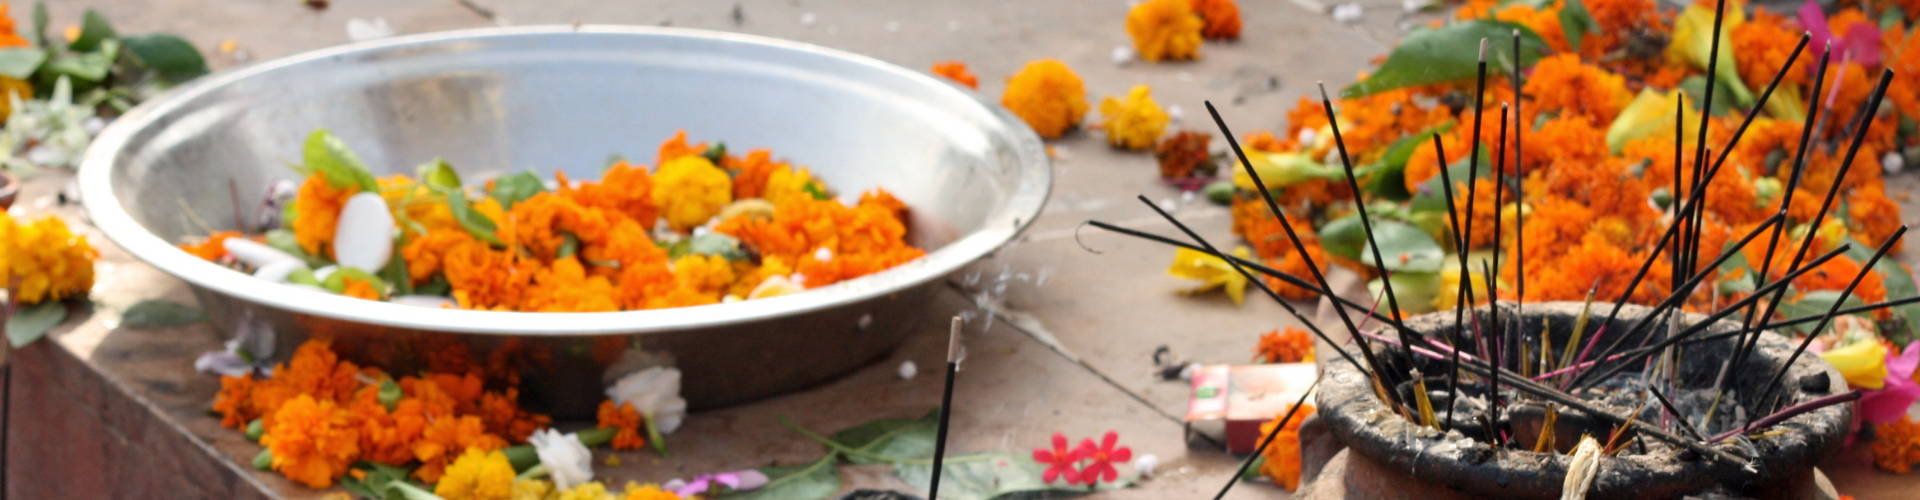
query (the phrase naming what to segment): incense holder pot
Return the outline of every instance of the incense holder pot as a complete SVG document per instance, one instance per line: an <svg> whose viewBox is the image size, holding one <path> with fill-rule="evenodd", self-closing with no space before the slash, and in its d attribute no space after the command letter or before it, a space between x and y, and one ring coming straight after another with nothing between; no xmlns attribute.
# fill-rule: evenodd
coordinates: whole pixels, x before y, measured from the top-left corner
<svg viewBox="0 0 1920 500"><path fill-rule="evenodd" d="M1489 419L1484 381L1461 374L1460 396L1451 399L1447 384L1448 362L1420 356L1414 367L1393 360L1400 347L1375 341L1371 345L1389 371L1424 373L1437 421L1452 407L1455 425L1445 433L1399 416L1381 401L1368 376L1336 356L1327 356L1326 375L1316 401L1321 410L1315 415L1347 449L1315 480L1316 492L1337 491L1345 498L1560 498L1571 456L1556 450L1569 450L1582 432L1605 444L1616 424L1607 418L1559 406L1553 446L1531 451L1541 432L1541 400L1513 390L1504 378L1500 391L1503 408ZM1748 460L1745 464L1718 459L1644 435L1622 434L1623 450L1602 458L1587 498L1673 498L1693 495L1766 498L1819 498L1813 466L1840 448L1851 421L1852 403L1840 403L1801 414L1776 425L1707 445ZM1764 386L1796 347L1783 336L1766 331L1747 361L1729 370L1726 395L1710 422L1702 422L1714 397L1713 385L1722 365L1735 348L1736 338L1711 339L1714 335L1740 330L1737 321L1722 321L1691 337L1699 342L1677 344L1675 369L1643 374L1646 362L1572 393L1602 411L1658 425L1683 438L1694 439L1649 397L1642 403L1647 379L1654 378L1675 407L1707 437L1738 427L1766 390ZM1536 367L1560 365L1540 358L1543 349L1559 358L1583 309L1581 302L1528 303L1521 314L1510 304L1500 304L1501 326L1523 332L1509 335L1504 359L1531 359ZM1843 377L1814 354L1802 353L1782 379L1783 407L1847 391ZM1609 322L1610 305L1594 303L1582 343L1598 330L1603 349L1620 332L1628 332L1619 352L1668 335L1667 318L1655 318L1639 335L1628 331L1652 309L1627 305ZM1408 319L1406 325L1435 339L1454 338L1455 314L1445 310ZM1489 420L1493 429L1516 444L1495 448L1486 439ZM1681 320L1684 327L1707 318L1691 313ZM1486 325L1488 307L1476 310ZM1559 388L1558 378L1541 381ZM1462 352L1478 355L1471 345ZM1542 336L1552 344L1542 349ZM1447 352L1428 344L1429 351ZM1413 392L1402 384L1403 396Z"/></svg>

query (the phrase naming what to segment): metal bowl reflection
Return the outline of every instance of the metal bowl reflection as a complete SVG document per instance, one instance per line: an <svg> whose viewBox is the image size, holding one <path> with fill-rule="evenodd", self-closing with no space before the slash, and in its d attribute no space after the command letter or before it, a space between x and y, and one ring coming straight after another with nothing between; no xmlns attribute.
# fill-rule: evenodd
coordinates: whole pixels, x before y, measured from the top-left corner
<svg viewBox="0 0 1920 500"><path fill-rule="evenodd" d="M669 356L685 375L683 393L695 408L742 402L815 384L883 356L923 319L921 312L939 279L1001 246L1033 220L1046 200L1052 177L1041 143L1016 117L932 77L858 55L768 38L671 28L570 26L479 29L402 37L315 51L205 78L131 111L101 133L87 153L78 180L91 218L109 238L136 257L187 282L217 325L285 358L304 337L325 334L343 354L396 371L478 362L520 377L525 403L563 416L591 414L606 376L635 351ZM442 156L469 180L525 169L592 180L610 155L624 154L649 163L656 143L681 128L696 140L723 140L733 147L771 148L846 194L883 186L911 207L909 238L929 255L888 271L789 296L701 307L604 313L528 313L433 309L359 300L270 283L198 259L172 246L186 237L237 226L235 211L275 181L297 177L286 165L298 161L301 139L315 128L330 128L381 174L410 173L415 165ZM245 201L229 194L230 181Z"/></svg>

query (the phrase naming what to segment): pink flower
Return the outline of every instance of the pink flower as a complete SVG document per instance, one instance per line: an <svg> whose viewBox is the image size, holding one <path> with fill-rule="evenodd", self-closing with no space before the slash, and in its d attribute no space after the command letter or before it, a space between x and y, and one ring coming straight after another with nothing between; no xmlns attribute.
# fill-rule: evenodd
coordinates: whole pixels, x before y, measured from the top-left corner
<svg viewBox="0 0 1920 500"><path fill-rule="evenodd" d="M1091 461L1081 472L1088 483L1095 483L1100 481L1113 482L1119 476L1113 462L1130 462L1132 455L1129 447L1116 447L1118 437L1116 432L1110 431L1104 435L1100 444L1097 448L1090 439L1083 440L1078 449Z"/></svg>
<svg viewBox="0 0 1920 500"><path fill-rule="evenodd" d="M1831 42L1835 53L1841 61L1852 61L1867 67L1874 67L1880 64L1881 57L1880 51L1881 35L1879 30L1866 23L1853 24L1843 33L1837 35L1831 32L1827 17L1816 1L1808 0L1798 11L1800 25L1811 34L1811 47L1821 47Z"/></svg>
<svg viewBox="0 0 1920 500"><path fill-rule="evenodd" d="M1085 451L1089 446L1084 445L1070 450L1068 446L1069 441L1063 434L1055 433L1052 437L1052 449L1038 448L1034 450L1033 459L1037 462L1048 466L1043 475L1043 482L1051 483L1060 478L1064 478L1068 484L1079 484L1083 478L1081 472L1075 468L1076 464L1085 457Z"/></svg>
<svg viewBox="0 0 1920 500"><path fill-rule="evenodd" d="M1920 341L1908 344L1896 357L1893 352L1888 352L1886 364L1887 375L1883 389L1867 391L1859 403L1863 420L1872 423L1886 423L1900 419L1916 399L1920 399L1920 383L1916 383L1913 378L1916 366L1920 364Z"/></svg>

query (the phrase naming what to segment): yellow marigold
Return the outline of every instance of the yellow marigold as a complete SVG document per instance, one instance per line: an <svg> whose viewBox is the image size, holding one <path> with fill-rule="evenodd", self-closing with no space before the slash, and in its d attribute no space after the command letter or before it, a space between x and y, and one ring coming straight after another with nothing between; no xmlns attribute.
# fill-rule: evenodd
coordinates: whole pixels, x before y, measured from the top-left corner
<svg viewBox="0 0 1920 500"><path fill-rule="evenodd" d="M1207 38L1220 39L1237 39L1241 33L1242 24L1238 7L1234 0L1190 0L1189 4L1194 11L1198 13L1205 23L1203 33Z"/></svg>
<svg viewBox="0 0 1920 500"><path fill-rule="evenodd" d="M601 402L597 410L597 426L617 429L616 433L610 444L613 449L620 450L642 449L646 444L645 435L641 427L643 418L630 403L614 403L611 399Z"/></svg>
<svg viewBox="0 0 1920 500"><path fill-rule="evenodd" d="M378 179L382 197L387 204L404 235L409 238L416 238L437 229L460 229L458 223L452 216L451 208L430 188L404 175L393 175Z"/></svg>
<svg viewBox="0 0 1920 500"><path fill-rule="evenodd" d="M1301 472L1301 451L1298 430L1303 421L1313 413L1315 407L1303 404L1291 419L1287 420L1284 428L1272 440L1264 454L1265 460L1259 472L1269 477L1289 491L1297 490ZM1286 416L1284 411L1272 421L1261 424L1260 435L1267 435L1273 432L1274 427L1280 424L1280 419Z"/></svg>
<svg viewBox="0 0 1920 500"><path fill-rule="evenodd" d="M556 500L620 500L605 489L605 485L599 482L587 482L561 492Z"/></svg>
<svg viewBox="0 0 1920 500"><path fill-rule="evenodd" d="M1043 138L1059 138L1070 128L1079 124L1088 108L1083 82L1065 63L1054 59L1042 59L1028 63L1009 80L1001 100L1001 104L1028 124Z"/></svg>
<svg viewBox="0 0 1920 500"><path fill-rule="evenodd" d="M728 289L735 279L735 275L732 264L725 257L714 255L690 254L673 261L672 266L673 272L681 287L695 291L704 296L712 297L717 301Z"/></svg>
<svg viewBox="0 0 1920 500"><path fill-rule="evenodd" d="M422 464L412 475L426 482L437 482L442 478L447 468L457 458L454 451L471 449L494 450L506 447L507 443L502 438L485 432L485 424L478 416L463 416L456 418L440 418L432 421L423 432L421 437L413 446L414 455Z"/></svg>
<svg viewBox="0 0 1920 500"><path fill-rule="evenodd" d="M662 165L654 176L657 187L652 193L652 200L662 211L672 228L679 231L686 231L703 224L732 200L732 185L727 173L704 158L694 154L673 159Z"/></svg>
<svg viewBox="0 0 1920 500"><path fill-rule="evenodd" d="M1102 126L1108 137L1108 142L1115 147L1137 150L1151 148L1162 134L1170 120L1168 113L1161 109L1150 95L1150 86L1136 84L1124 98L1107 97L1101 101L1100 110L1106 121Z"/></svg>
<svg viewBox="0 0 1920 500"><path fill-rule="evenodd" d="M957 61L948 61L934 64L931 70L933 74L944 77L972 89L978 89L978 81L976 76L972 74L964 63Z"/></svg>
<svg viewBox="0 0 1920 500"><path fill-rule="evenodd" d="M302 394L281 406L275 414L274 424L267 428L261 442L271 452L271 467L294 481L316 489L330 487L360 455L358 435L349 414L330 400L321 400Z"/></svg>
<svg viewBox="0 0 1920 500"><path fill-rule="evenodd" d="M447 500L509 500L514 493L514 479L516 475L505 454L499 451L488 451L470 447L445 470L445 474L435 486L434 493Z"/></svg>
<svg viewBox="0 0 1920 500"><path fill-rule="evenodd" d="M535 273L532 285L526 292L524 300L514 309L522 311L567 312L602 312L620 310L614 299L614 287L607 277L598 275L589 276L577 258L570 256L563 258L555 259L550 266Z"/></svg>
<svg viewBox="0 0 1920 500"><path fill-rule="evenodd" d="M323 249L330 254L331 249L327 247L334 235L340 212L348 199L359 190L355 187L334 187L321 173L313 173L300 185L294 203L294 218L292 228L297 242L309 254L322 255Z"/></svg>
<svg viewBox="0 0 1920 500"><path fill-rule="evenodd" d="M804 168L797 168L784 164L779 164L769 171L761 188L760 197L769 202L777 205L792 200L809 200L814 199L813 193L809 192L809 185L814 185L813 189L820 189L812 177L809 170Z"/></svg>
<svg viewBox="0 0 1920 500"><path fill-rule="evenodd" d="M17 288L13 290L15 300L22 304L35 304L47 300L62 300L74 296L84 296L94 281L93 261L99 254L82 236L75 235L61 219L49 216L30 222L22 222L0 212L0 287L18 281Z"/></svg>
<svg viewBox="0 0 1920 500"><path fill-rule="evenodd" d="M1135 5L1129 12L1126 19L1126 28L1140 57L1148 61L1159 61L1163 59L1193 59L1198 57L1198 51L1202 41L1202 32L1205 22L1193 9L1186 0L1148 0Z"/></svg>
<svg viewBox="0 0 1920 500"><path fill-rule="evenodd" d="M551 481L536 479L525 479L514 481L512 500L548 500L555 496L554 485Z"/></svg>

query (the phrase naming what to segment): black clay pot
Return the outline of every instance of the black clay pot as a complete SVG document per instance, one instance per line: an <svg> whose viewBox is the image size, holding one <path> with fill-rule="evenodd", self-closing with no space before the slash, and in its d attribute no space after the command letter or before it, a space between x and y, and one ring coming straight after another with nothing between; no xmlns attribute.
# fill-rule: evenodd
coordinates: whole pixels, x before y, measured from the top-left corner
<svg viewBox="0 0 1920 500"><path fill-rule="evenodd" d="M1343 479L1377 483L1348 491L1380 491L1397 498L1559 498L1570 456L1494 447L1461 431L1482 435L1476 382L1457 408L1458 428L1443 433L1395 415L1377 396L1367 378L1343 359L1325 355L1327 376L1317 396L1318 416L1350 451L1350 460L1366 461L1362 478ZM1852 404L1827 406L1783 421L1761 438L1721 440L1714 448L1752 459L1749 466L1713 459L1645 436L1619 455L1604 458L1587 498L1671 498L1710 492L1765 498L1804 498L1812 494L1812 467L1840 447L1850 424ZM1767 380L1795 348L1784 337L1767 332L1749 360L1731 371L1729 395L1746 404L1758 399ZM1840 374L1811 353L1801 355L1783 380L1789 402L1802 402L1848 390ZM1688 344L1677 378L1681 390L1711 388L1721 363L1733 349L1733 339ZM1580 302L1528 303L1520 325L1535 337L1543 332L1562 347L1582 309ZM1519 403L1538 400L1503 388L1501 397L1514 409L1499 416L1498 424L1512 433L1529 428L1529 410ZM1455 317L1448 311L1409 318L1407 326L1419 332L1451 337ZM1562 407L1561 423L1593 429L1610 429L1613 424ZM1650 309L1626 305L1607 331L1624 332ZM1632 413L1634 404L1607 400L1597 393L1581 392L1589 400L1620 414ZM1417 367L1428 376L1447 373L1446 363L1421 357ZM1590 333L1607 321L1608 304L1594 304L1588 329ZM1445 412L1444 385L1429 387L1437 413ZM1735 425L1732 418L1721 418L1701 432L1711 435ZM1736 322L1722 321L1697 336L1738 330ZM1676 402L1684 414L1705 406L1697 397L1692 404ZM1513 304L1501 304L1503 318L1513 319ZM1659 418L1657 407L1641 411L1641 418ZM1374 342L1376 353L1399 348ZM1408 366L1392 364L1388 369L1406 373ZM1638 365L1622 374L1637 377ZM1688 322L1704 319L1702 315L1689 315ZM1628 338L1629 346L1639 345L1639 338ZM1602 345L1617 333L1606 333ZM1594 437L1605 442L1604 431Z"/></svg>

